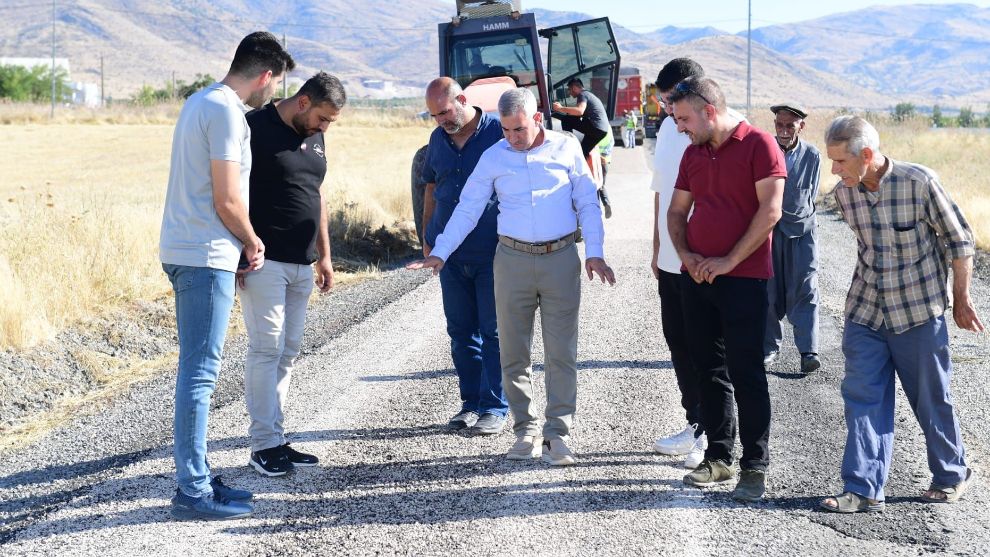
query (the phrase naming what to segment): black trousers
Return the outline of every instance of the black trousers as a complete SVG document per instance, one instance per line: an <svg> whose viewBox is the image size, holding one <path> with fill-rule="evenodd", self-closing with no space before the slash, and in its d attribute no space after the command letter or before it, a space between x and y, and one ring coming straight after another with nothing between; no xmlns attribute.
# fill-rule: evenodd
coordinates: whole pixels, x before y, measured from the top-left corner
<svg viewBox="0 0 990 557"><path fill-rule="evenodd" d="M682 287L680 275L660 270L658 284L662 330L666 342L670 351L676 379L681 396L681 402L688 424L698 424L696 438L705 432L701 411L699 376L695 370L688 348L682 305Z"/></svg>
<svg viewBox="0 0 990 557"><path fill-rule="evenodd" d="M705 457L732 463L732 451L737 429L743 450L739 465L743 469L765 470L769 463L768 443L771 417L771 407L765 368L763 362L763 343L768 308L766 280L721 276L712 283L697 284L686 272L681 274L683 312L690 356L699 375L703 421L709 444ZM733 400L738 411L738 419L734 408Z"/></svg>
<svg viewBox="0 0 990 557"><path fill-rule="evenodd" d="M590 152L597 147L598 143L608 134L608 130L603 130L595 127L588 121L578 116L558 114L554 114L560 119L563 131L570 131L575 130L581 132L583 136L581 143L583 154L587 157Z"/></svg>

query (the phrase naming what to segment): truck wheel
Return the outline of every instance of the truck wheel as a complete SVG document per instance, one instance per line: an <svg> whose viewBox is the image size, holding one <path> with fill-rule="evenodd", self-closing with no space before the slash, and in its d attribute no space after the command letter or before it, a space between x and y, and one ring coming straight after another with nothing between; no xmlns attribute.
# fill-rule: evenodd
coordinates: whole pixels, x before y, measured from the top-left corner
<svg viewBox="0 0 990 557"><path fill-rule="evenodd" d="M415 153L411 167L411 196L414 221L418 239L422 246L423 240L422 220L424 203L425 183L420 180L421 173L426 161L427 149L428 146L424 145Z"/></svg>

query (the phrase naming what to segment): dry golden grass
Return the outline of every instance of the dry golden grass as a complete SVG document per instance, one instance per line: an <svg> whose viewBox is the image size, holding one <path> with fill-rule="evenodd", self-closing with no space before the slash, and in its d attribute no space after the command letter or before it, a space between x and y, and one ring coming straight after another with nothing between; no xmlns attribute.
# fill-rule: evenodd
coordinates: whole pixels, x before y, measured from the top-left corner
<svg viewBox="0 0 990 557"><path fill-rule="evenodd" d="M921 119L900 123L892 122L886 115L866 115L877 128L881 137L881 151L893 159L925 165L936 172L953 200L959 205L974 231L978 247L986 250L990 249L990 168L985 154L990 152L990 132L985 130L943 129L934 130L929 128L926 120ZM839 180L830 173L830 164L825 154L823 134L835 114L811 114L807 120L808 124L801 137L814 144L822 151L823 161L821 184L822 196L830 193ZM767 108L754 109L753 123L763 129L773 131L773 116Z"/></svg>
<svg viewBox="0 0 990 557"><path fill-rule="evenodd" d="M168 172L172 124L138 124L150 113L138 111L112 117L114 121L127 121L130 125L83 124L73 123L31 123L3 126L0 143L5 162L0 167L0 285L0 347L25 347L38 343L82 318L121 307L132 300L158 298L170 290L157 258L158 234ZM431 127L406 115L356 110L352 119L345 115L328 133L329 172L326 184L331 211L343 211L349 222L364 222L372 226L411 227L411 204L409 198L409 169L414 151L427 140ZM33 107L21 107L22 113L31 115ZM374 271L365 267L364 276Z"/></svg>

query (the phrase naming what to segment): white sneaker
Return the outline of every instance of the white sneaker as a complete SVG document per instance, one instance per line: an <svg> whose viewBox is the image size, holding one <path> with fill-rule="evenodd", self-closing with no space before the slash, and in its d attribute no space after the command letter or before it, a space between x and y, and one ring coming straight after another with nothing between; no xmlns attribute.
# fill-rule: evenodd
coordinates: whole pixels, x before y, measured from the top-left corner
<svg viewBox="0 0 990 557"><path fill-rule="evenodd" d="M506 455L507 460L529 460L539 458L541 454L541 438L536 436L527 435L519 436Z"/></svg>
<svg viewBox="0 0 990 557"><path fill-rule="evenodd" d="M688 454L691 450L695 443L695 435L697 428L697 424L688 424L683 430L675 434L662 438L656 440L653 446L654 451L661 454L673 456L678 456Z"/></svg>
<svg viewBox="0 0 990 557"><path fill-rule="evenodd" d="M687 455L684 462L684 467L690 469L694 469L698 467L703 460L708 443L707 442L707 434L703 434L697 438Z"/></svg>
<svg viewBox="0 0 990 557"><path fill-rule="evenodd" d="M554 466L564 466L573 465L576 461L575 457L562 439L548 439L543 442L542 453L542 459L550 464Z"/></svg>

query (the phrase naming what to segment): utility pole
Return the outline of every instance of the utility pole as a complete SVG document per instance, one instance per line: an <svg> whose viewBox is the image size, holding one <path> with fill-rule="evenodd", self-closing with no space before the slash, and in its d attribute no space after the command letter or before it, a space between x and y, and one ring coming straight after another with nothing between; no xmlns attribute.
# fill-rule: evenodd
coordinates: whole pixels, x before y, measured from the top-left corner
<svg viewBox="0 0 990 557"><path fill-rule="evenodd" d="M283 99L288 97L287 92L287 81L288 75L283 75L283 93L282 97ZM283 43L283 48L287 51L287 47L286 36L284 32L282 37Z"/></svg>
<svg viewBox="0 0 990 557"><path fill-rule="evenodd" d="M56 92L56 83L55 74L56 70L55 59L55 54L56 40L55 36L56 0L52 0L52 45L51 55L52 59L51 76L51 107L50 118L54 119Z"/></svg>
<svg viewBox="0 0 990 557"><path fill-rule="evenodd" d="M105 100L106 96L105 93L104 70L104 57L101 53L100 60L100 104L101 108L105 106Z"/></svg>
<svg viewBox="0 0 990 557"><path fill-rule="evenodd" d="M752 0L749 0L748 5L748 19L747 42L747 118L751 118L751 103L752 81L752 40L751 36L752 32Z"/></svg>

